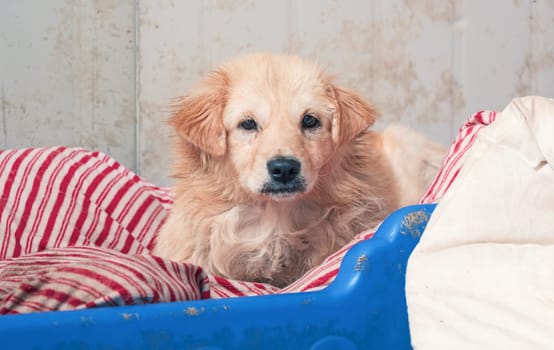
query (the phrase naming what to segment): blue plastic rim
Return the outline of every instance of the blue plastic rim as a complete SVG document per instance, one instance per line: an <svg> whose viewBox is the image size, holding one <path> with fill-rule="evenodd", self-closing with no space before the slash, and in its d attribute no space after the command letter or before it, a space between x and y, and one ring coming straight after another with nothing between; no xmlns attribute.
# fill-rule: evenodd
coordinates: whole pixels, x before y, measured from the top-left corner
<svg viewBox="0 0 554 350"><path fill-rule="evenodd" d="M350 249L344 258L336 279L325 289L315 292L181 302L123 307L104 308L7 316L0 317L0 335L2 339L2 349L235 349L311 349L315 350L338 349L411 349L404 288L406 268L408 258L423 232L435 205L411 205L396 211L385 220L372 239L358 243Z"/></svg>

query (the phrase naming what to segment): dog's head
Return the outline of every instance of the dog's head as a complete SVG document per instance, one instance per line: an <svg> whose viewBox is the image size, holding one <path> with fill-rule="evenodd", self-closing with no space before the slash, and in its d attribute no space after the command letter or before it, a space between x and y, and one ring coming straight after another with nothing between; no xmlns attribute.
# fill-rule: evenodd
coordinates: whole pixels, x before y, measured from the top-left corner
<svg viewBox="0 0 554 350"><path fill-rule="evenodd" d="M242 189L253 195L275 199L294 198L310 191L318 181L319 173L337 149L368 129L376 118L376 111L358 94L338 86L315 64L293 56L278 56L266 54L242 56L213 72L191 93L183 98L170 122L180 136L216 162L219 157L231 162L238 175Z"/></svg>

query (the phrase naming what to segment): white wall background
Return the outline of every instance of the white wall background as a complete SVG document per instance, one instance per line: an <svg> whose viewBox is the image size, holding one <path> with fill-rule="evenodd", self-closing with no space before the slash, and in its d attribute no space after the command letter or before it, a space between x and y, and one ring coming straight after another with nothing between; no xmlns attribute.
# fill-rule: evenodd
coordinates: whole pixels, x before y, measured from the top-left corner
<svg viewBox="0 0 554 350"><path fill-rule="evenodd" d="M437 141L448 144L467 115L481 109L500 109L516 96L537 94L554 97L554 0L448 0L281 0L206 0L202 1L140 0L0 0L0 149L61 144L105 151L155 184L168 185L169 162L168 137L171 133L164 124L172 99L183 94L207 71L235 55L255 51L270 51L299 54L318 61L338 77L341 83L359 91L378 106L384 116L378 127L390 121L400 121L422 131Z"/></svg>

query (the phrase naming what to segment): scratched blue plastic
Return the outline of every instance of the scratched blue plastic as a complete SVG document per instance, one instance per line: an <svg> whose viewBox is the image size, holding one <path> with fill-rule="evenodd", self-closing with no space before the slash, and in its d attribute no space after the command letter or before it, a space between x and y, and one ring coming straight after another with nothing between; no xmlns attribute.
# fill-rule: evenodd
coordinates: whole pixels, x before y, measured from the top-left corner
<svg viewBox="0 0 554 350"><path fill-rule="evenodd" d="M407 259L418 241L433 210L434 205L420 205L403 208L389 216L381 226L373 239L359 243L352 247L343 260L338 276L330 286L318 292L171 303L128 307L101 308L75 311L51 312L0 317L0 349L201 349L205 350L224 349L306 349L317 350L340 349L411 349L404 288Z"/></svg>

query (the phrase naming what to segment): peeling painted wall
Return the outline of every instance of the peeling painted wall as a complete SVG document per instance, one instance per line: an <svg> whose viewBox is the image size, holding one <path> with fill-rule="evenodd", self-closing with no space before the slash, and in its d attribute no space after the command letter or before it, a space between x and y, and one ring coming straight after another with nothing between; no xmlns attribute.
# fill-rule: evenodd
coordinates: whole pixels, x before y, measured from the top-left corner
<svg viewBox="0 0 554 350"><path fill-rule="evenodd" d="M2 112L2 130L0 138L0 147L7 148L49 145L69 145L101 150L109 153L130 167L135 166L135 131L133 127L135 120L134 108L135 102L134 5L133 1L99 1L59 0L39 1L27 0L17 1L1 0L0 5L0 81Z"/></svg>
<svg viewBox="0 0 554 350"><path fill-rule="evenodd" d="M255 51L269 51L299 54L316 60L337 76L339 82L361 92L381 110L383 116L378 128L390 121L399 121L416 128L438 141L447 144L467 115L481 109L500 109L515 96L537 94L554 97L554 0L505 1L377 0L369 1L335 0L272 1L268 0L134 1L86 0L18 1L0 0L0 77L1 99L0 148L62 144L87 147L107 152L155 183L168 185L169 141L171 131L164 125L172 100L183 94L207 71L235 55Z"/></svg>

